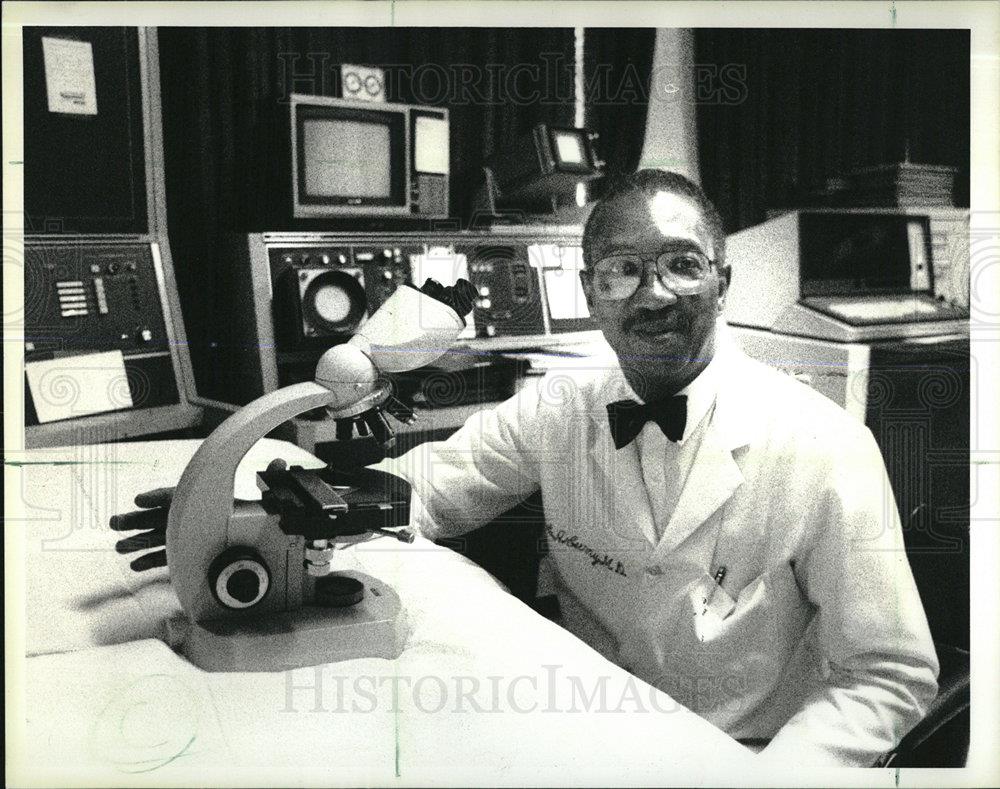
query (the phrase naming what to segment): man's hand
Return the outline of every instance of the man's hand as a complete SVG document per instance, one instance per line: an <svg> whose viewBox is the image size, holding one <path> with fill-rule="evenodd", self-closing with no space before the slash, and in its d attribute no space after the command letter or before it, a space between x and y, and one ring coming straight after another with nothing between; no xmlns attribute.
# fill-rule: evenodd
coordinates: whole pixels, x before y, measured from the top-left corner
<svg viewBox="0 0 1000 789"><path fill-rule="evenodd" d="M134 504L142 509L114 516L110 520L110 528L116 531L144 531L119 540L115 545L117 553L128 554L165 545L166 539L167 518L174 488L159 488L136 495ZM138 572L167 565L166 548L144 554L134 559L130 564L131 568Z"/></svg>

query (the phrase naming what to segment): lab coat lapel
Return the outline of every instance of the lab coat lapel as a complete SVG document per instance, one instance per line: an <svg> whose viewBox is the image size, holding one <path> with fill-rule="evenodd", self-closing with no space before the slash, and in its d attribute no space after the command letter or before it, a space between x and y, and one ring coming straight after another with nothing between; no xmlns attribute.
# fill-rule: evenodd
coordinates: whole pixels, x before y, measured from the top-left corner
<svg viewBox="0 0 1000 789"><path fill-rule="evenodd" d="M744 477L734 457L734 451L750 442L757 428L753 403L748 402L745 392L748 373L746 359L738 349L730 344L722 347L723 366L714 409L704 437L663 538L657 548L657 553L665 553L676 548L709 519L734 493L744 481Z"/></svg>
<svg viewBox="0 0 1000 789"><path fill-rule="evenodd" d="M745 479L723 437L713 423L709 425L673 514L657 549L658 552L667 552L676 548L703 524L729 499Z"/></svg>

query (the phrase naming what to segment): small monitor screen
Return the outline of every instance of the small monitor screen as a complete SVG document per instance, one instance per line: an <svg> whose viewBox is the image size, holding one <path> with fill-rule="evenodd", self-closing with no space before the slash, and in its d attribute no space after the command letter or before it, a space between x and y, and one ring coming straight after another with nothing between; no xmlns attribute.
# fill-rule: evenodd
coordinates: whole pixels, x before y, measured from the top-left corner
<svg viewBox="0 0 1000 789"><path fill-rule="evenodd" d="M343 119L310 119L303 122L302 139L304 162L304 185L306 194L313 197L346 197L386 198L392 194L392 177L390 139L390 126L381 123Z"/></svg>
<svg viewBox="0 0 1000 789"><path fill-rule="evenodd" d="M555 138L556 150L559 161L563 164L585 164L585 155L583 143L578 133L570 132L555 132Z"/></svg>
<svg viewBox="0 0 1000 789"><path fill-rule="evenodd" d="M415 168L418 172L447 175L449 171L449 131L448 122L444 119L425 116L417 116L415 122L415 151L414 156Z"/></svg>

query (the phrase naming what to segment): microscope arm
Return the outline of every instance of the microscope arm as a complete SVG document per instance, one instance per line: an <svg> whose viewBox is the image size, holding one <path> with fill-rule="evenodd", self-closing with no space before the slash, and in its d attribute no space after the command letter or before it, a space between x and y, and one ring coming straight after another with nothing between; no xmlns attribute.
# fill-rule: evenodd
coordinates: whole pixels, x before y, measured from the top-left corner
<svg viewBox="0 0 1000 789"><path fill-rule="evenodd" d="M226 547L227 525L234 512L234 485L236 470L241 460L258 440L286 421L312 409L328 405L336 396L329 389L311 381L284 388L258 398L227 419L205 440L186 468L174 492L168 518L166 548L172 583L185 610L197 610L196 600L203 595L211 595L207 581L209 564Z"/></svg>
<svg viewBox="0 0 1000 789"><path fill-rule="evenodd" d="M465 280L446 288L429 279L420 290L405 285L394 292L349 342L330 348L319 361L314 382L292 385L260 397L229 417L205 440L187 466L173 495L166 528L166 553L172 583L184 610L197 621L220 611L209 584L211 566L238 533L248 534L272 517L260 505L245 502L234 508L234 481L239 463L258 440L291 418L324 406L331 418L354 418L385 402L390 392L378 373L410 370L434 360L452 344L465 324L463 316L471 310L475 289Z"/></svg>

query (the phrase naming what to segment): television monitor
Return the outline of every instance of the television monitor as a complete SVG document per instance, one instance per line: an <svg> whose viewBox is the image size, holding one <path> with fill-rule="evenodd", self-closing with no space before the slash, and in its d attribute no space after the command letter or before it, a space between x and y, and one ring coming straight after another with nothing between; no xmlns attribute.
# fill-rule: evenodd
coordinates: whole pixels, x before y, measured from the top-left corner
<svg viewBox="0 0 1000 789"><path fill-rule="evenodd" d="M387 216L423 218L443 218L448 216L449 133L447 110L413 105L371 102L292 94L291 99L292 211L294 218L317 218Z"/></svg>
<svg viewBox="0 0 1000 789"><path fill-rule="evenodd" d="M486 165L498 193L496 198L503 203L547 200L554 195L574 195L578 183L599 177L602 173L603 162L598 159L592 145L590 136L585 128L561 127L539 124L492 155Z"/></svg>
<svg viewBox="0 0 1000 789"><path fill-rule="evenodd" d="M548 132L550 137L553 163L555 171L571 173L591 174L598 169L594 162L588 138L585 129L571 128L553 128L549 127Z"/></svg>

